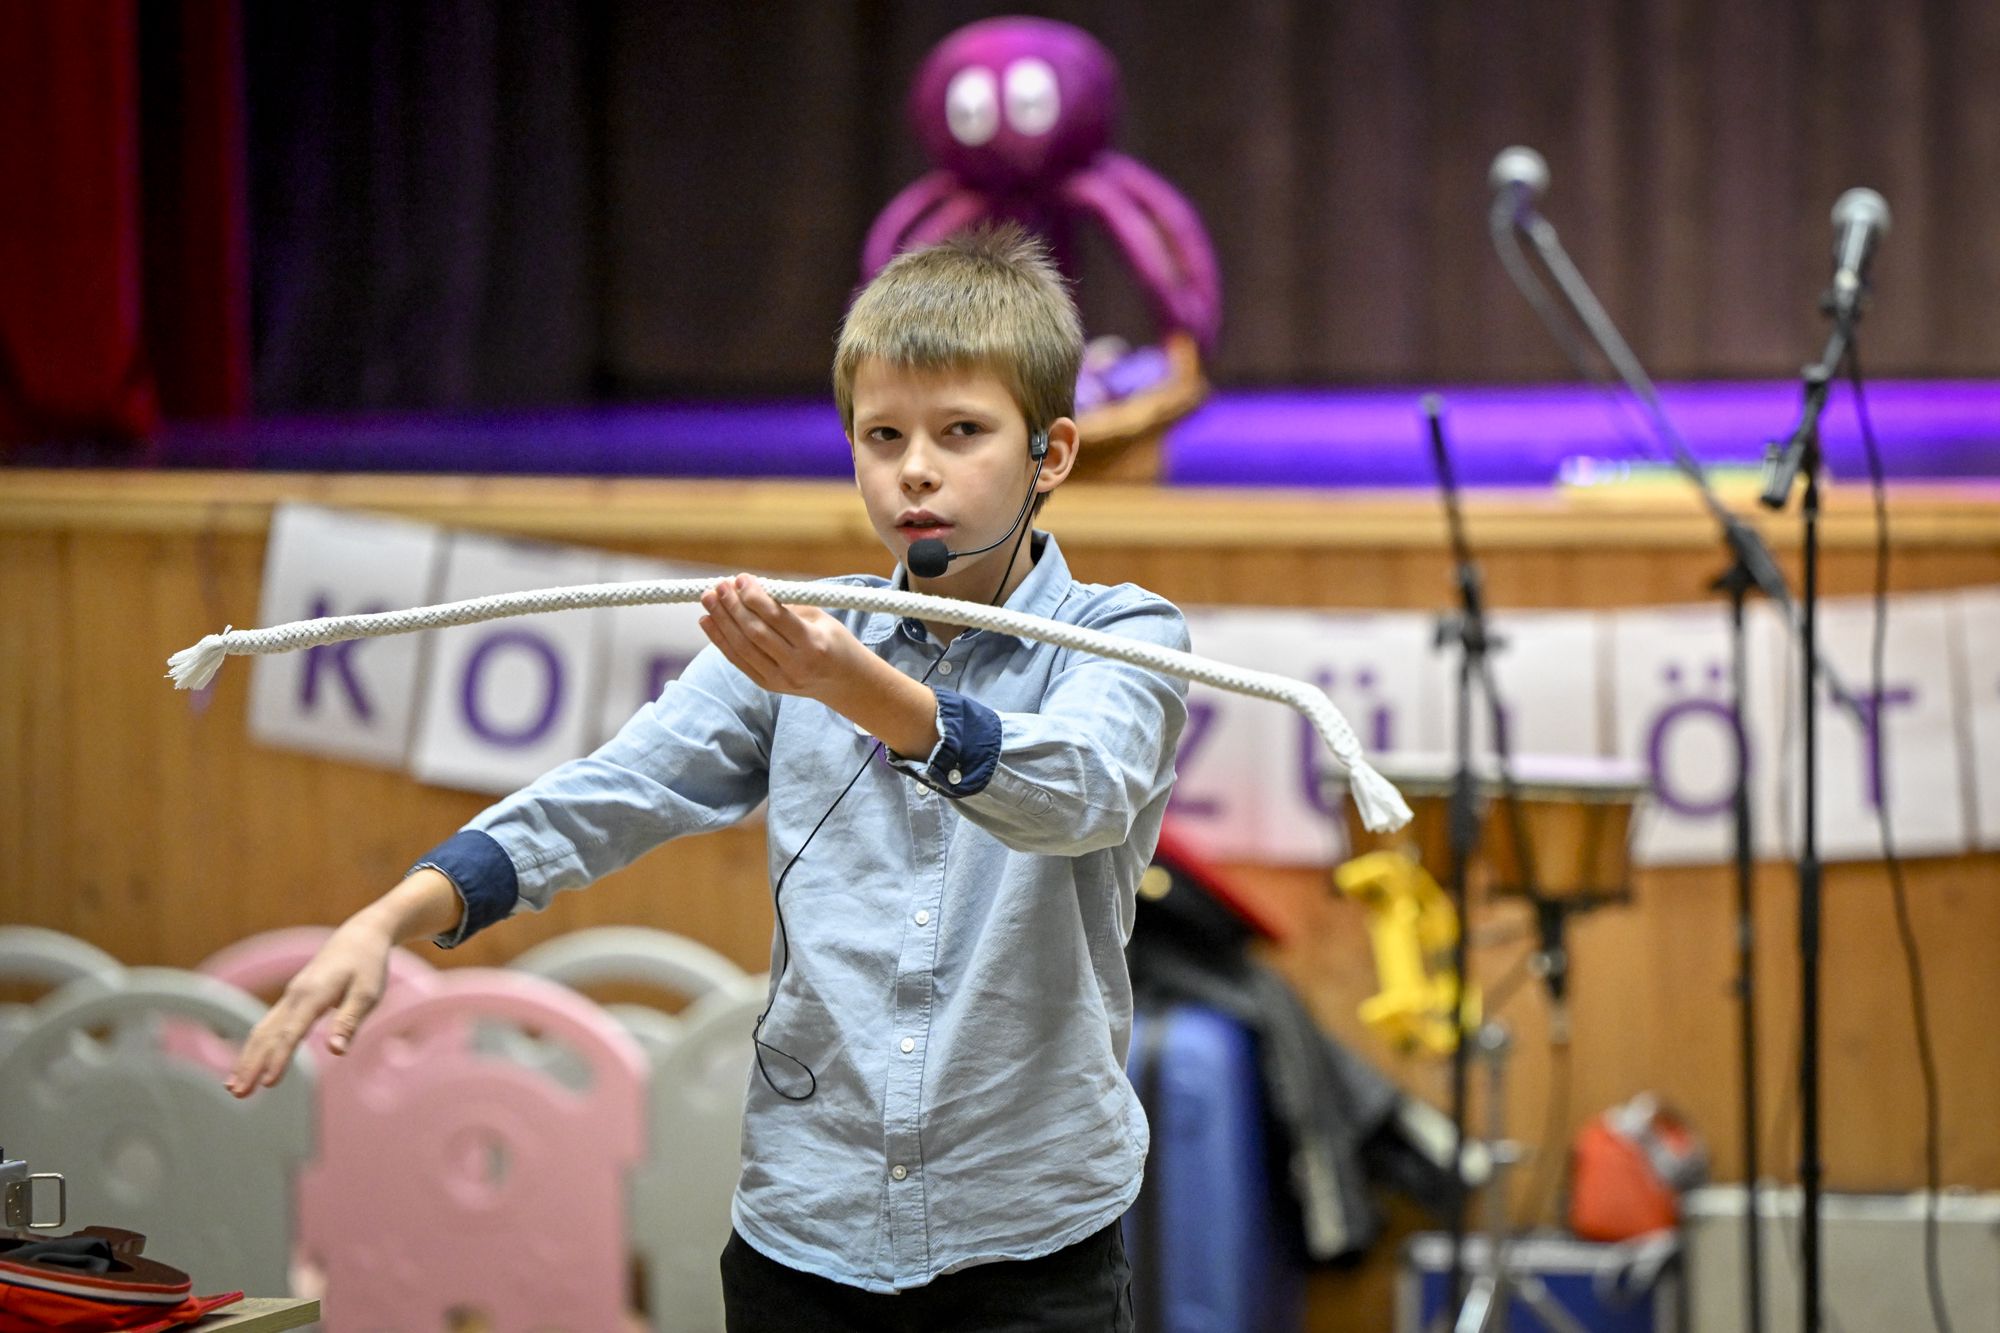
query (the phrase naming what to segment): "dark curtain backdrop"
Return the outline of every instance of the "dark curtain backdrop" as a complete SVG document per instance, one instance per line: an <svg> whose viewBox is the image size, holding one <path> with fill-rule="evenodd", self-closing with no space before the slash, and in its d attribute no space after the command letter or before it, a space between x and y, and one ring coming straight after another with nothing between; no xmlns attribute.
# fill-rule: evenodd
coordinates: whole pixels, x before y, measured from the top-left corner
<svg viewBox="0 0 2000 1333"><path fill-rule="evenodd" d="M1570 378L1486 247L1484 172L1497 149L1521 141L1546 153L1555 180L1545 210L1643 358L1659 377L1790 375L1817 350L1834 198L1857 183L1881 189L1894 209L1865 340L1871 374L2000 374L2000 5L1991 0L1251 1L1234 4L1120 0L1010 7L924 0L778 4L401 0L372 4L248 6L246 17L256 384L261 409L494 406L689 393L818 391L868 221L923 165L903 122L903 96L921 55L955 25L999 12L1045 13L1091 29L1123 62L1127 107L1118 144L1177 183L1207 219L1223 265L1227 315L1216 377L1227 384ZM1084 308L1092 332L1149 333L1142 306L1103 244L1083 251Z"/></svg>

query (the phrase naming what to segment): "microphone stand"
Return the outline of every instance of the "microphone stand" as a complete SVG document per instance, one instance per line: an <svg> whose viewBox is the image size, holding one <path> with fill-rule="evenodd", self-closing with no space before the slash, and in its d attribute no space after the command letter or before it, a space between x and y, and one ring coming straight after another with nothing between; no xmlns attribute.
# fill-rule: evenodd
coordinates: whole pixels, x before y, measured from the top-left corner
<svg viewBox="0 0 2000 1333"><path fill-rule="evenodd" d="M1803 562L1801 649L1805 664L1803 699L1803 829L1797 866L1802 1034L1798 1075L1801 1101L1802 1328L1811 1333L1822 1328L1820 1207L1822 1176L1820 1153L1820 951L1822 888L1817 833L1818 793L1817 756L1817 642L1819 481L1822 461L1818 428L1831 381L1848 355L1859 305L1836 306L1829 296L1828 307L1836 322L1819 361L1803 370L1804 400L1799 424L1784 447L1773 445L1766 461L1762 502L1773 510L1785 507L1797 476L1805 476L1802 504Z"/></svg>
<svg viewBox="0 0 2000 1333"><path fill-rule="evenodd" d="M1562 247L1552 224L1536 212L1518 220L1576 317L1630 393L1643 406L1655 433L1716 523L1732 562L1709 586L1729 597L1731 708L1738 758L1732 801L1736 910L1737 978L1745 1183L1744 1219L1746 1330L1762 1333L1762 1257L1758 1150L1757 1047L1755 1017L1754 844L1749 782L1749 747L1745 723L1747 696L1747 647L1744 624L1744 600L1753 587L1764 594L1797 632L1801 625L1783 575L1757 531L1720 501L1701 466L1667 416L1652 381ZM1807 645L1808 669L1825 679L1834 698L1867 724L1867 712L1843 686L1836 672ZM1497 199L1489 224L1504 261L1517 220L1504 198ZM1515 274L1531 304L1547 325L1554 321L1525 275ZM1595 371L1572 353L1586 375L1596 378ZM1552 328L1567 350L1571 342Z"/></svg>
<svg viewBox="0 0 2000 1333"><path fill-rule="evenodd" d="M1468 1312L1463 1251L1465 1234L1464 1153L1469 1053L1464 1000L1468 987L1469 950L1468 880L1481 822L1471 743L1474 680L1484 692L1502 796L1525 893L1537 907L1541 969L1560 1005L1567 977L1567 956L1561 934L1563 905L1544 898L1510 762L1502 708L1489 655L1503 644L1487 627L1481 575L1466 538L1457 487L1443 431L1440 399L1431 393L1422 402L1440 484L1461 610L1439 621L1437 645L1459 645L1454 731L1455 765L1448 805L1449 893L1459 925L1452 953L1456 978L1450 1100L1454 1148L1446 1306L1464 1328L1469 1313L1475 1327L1484 1328L1498 1310L1504 1328L1506 1296L1504 1203L1499 1205L1487 1258L1493 1271L1478 1313ZM1488 1020L1479 1036L1494 1066L1494 1125L1499 1125L1499 1063L1505 1059L1506 1036ZM1496 1177L1486 1187L1497 1194L1501 1187Z"/></svg>
<svg viewBox="0 0 2000 1333"><path fill-rule="evenodd" d="M1763 1270L1761 1245L1758 1078L1755 978L1754 842L1751 805L1749 747L1743 712L1748 697L1745 616L1746 597L1755 582L1749 566L1732 544L1733 561L1708 587L1727 596L1729 608L1732 729L1738 755L1732 792L1733 860L1735 887L1737 972L1733 986L1738 1002L1741 1111L1745 1188L1744 1244L1746 1333L1763 1333Z"/></svg>
<svg viewBox="0 0 2000 1333"><path fill-rule="evenodd" d="M1453 963L1457 979L1453 1019L1455 1031L1450 1076L1454 1187L1449 1218L1449 1253L1446 1308L1455 1312L1463 1301L1465 1280L1463 1253L1465 1231L1464 1158L1467 1101L1468 1035L1465 1020L1465 997L1468 986L1468 867L1476 846L1479 823L1476 784L1471 761L1472 685L1490 645L1484 618L1480 573L1475 563L1457 559L1456 577L1461 613L1439 622L1438 645L1454 640L1460 649L1456 685L1454 735L1455 763L1448 810L1449 894L1459 925L1453 948ZM1448 512L1455 517L1455 498L1447 480L1444 491Z"/></svg>

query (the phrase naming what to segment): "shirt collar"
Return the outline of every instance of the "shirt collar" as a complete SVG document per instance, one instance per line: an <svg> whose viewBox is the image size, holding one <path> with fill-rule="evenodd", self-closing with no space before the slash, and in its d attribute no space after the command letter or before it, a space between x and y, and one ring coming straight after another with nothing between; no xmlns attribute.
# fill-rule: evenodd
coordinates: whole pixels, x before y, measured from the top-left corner
<svg viewBox="0 0 2000 1333"><path fill-rule="evenodd" d="M1065 599L1073 580L1054 535L1036 530L1029 539L1036 545L1037 557L1028 574L1003 605L1008 610L1049 619ZM858 636L863 643L872 647L883 642L900 628L905 628L912 638L921 641L926 637L920 620L877 613L870 615ZM908 570L899 562L889 586L897 590L908 589ZM1020 641L1020 637L1001 631L966 630L967 633L990 633Z"/></svg>

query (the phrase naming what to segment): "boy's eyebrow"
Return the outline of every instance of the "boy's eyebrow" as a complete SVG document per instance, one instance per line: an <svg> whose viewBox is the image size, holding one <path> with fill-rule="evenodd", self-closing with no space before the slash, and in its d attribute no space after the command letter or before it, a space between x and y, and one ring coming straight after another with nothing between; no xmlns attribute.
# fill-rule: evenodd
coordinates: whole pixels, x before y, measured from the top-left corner
<svg viewBox="0 0 2000 1333"><path fill-rule="evenodd" d="M975 417L985 420L992 420L1000 414L997 410L964 403L948 403L936 409L939 416L962 417ZM864 423L873 423L886 419L893 419L900 414L892 408L857 409L852 416L857 429Z"/></svg>

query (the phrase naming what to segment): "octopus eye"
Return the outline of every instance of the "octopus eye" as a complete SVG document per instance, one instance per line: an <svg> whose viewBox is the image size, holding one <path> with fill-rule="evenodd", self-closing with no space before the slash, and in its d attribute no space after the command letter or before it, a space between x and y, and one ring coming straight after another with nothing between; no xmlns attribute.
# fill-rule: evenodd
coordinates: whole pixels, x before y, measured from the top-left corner
<svg viewBox="0 0 2000 1333"><path fill-rule="evenodd" d="M984 67L971 66L961 70L950 79L945 96L947 125L953 137L967 147L978 147L992 139L999 127L999 110L996 81L992 72Z"/></svg>
<svg viewBox="0 0 2000 1333"><path fill-rule="evenodd" d="M1019 133L1029 136L1044 135L1055 126L1061 112L1061 103L1055 71L1049 63L1039 58L1029 57L1014 61L1005 72L1005 103L1008 122Z"/></svg>

